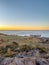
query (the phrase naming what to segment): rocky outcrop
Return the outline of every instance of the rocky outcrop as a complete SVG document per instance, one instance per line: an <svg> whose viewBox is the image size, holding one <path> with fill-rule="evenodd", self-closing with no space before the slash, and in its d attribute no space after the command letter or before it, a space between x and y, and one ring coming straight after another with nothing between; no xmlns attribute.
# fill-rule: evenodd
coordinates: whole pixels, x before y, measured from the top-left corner
<svg viewBox="0 0 49 65"><path fill-rule="evenodd" d="M0 57L0 65L49 65L49 58L41 58L39 54L39 50L37 49L33 49L35 50L30 50L30 51L17 54L16 56L11 58L9 57L3 57L5 58Z"/></svg>
<svg viewBox="0 0 49 65"><path fill-rule="evenodd" d="M25 52L21 53L17 54L16 57L19 58L31 57L39 57L40 55L39 50L37 49L33 49L35 50L31 50L27 52L23 51Z"/></svg>
<svg viewBox="0 0 49 65"><path fill-rule="evenodd" d="M0 59L0 65L49 65L49 59L39 58L38 58L33 57L35 58L31 57L26 58L28 57L24 58L19 58L16 57L12 58L3 58L5 59L1 58Z"/></svg>

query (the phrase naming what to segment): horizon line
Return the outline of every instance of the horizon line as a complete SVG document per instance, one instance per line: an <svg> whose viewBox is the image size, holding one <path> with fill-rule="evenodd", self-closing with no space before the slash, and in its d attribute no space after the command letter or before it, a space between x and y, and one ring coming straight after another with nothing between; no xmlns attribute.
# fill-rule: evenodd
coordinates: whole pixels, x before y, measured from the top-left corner
<svg viewBox="0 0 49 65"><path fill-rule="evenodd" d="M1 31L49 31L49 30L0 30Z"/></svg>

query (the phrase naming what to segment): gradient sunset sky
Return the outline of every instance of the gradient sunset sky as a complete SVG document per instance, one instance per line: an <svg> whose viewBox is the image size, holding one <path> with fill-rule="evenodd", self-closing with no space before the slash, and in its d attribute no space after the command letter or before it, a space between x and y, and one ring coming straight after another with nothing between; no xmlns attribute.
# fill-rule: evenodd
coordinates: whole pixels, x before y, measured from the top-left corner
<svg viewBox="0 0 49 65"><path fill-rule="evenodd" d="M49 30L49 0L0 0L0 30Z"/></svg>

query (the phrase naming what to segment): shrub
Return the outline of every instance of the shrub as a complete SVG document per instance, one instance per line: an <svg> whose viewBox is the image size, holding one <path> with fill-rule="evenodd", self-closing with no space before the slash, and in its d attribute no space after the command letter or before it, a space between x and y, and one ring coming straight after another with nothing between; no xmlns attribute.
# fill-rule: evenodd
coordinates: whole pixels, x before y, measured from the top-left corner
<svg viewBox="0 0 49 65"><path fill-rule="evenodd" d="M38 50L39 48L40 53L47 53L47 49L44 47L37 47Z"/></svg>
<svg viewBox="0 0 49 65"><path fill-rule="evenodd" d="M17 45L13 44L11 45L7 45L6 48L8 49L9 48L13 51L19 46Z"/></svg>
<svg viewBox="0 0 49 65"><path fill-rule="evenodd" d="M1 53L5 54L7 52L7 48L2 47L0 50Z"/></svg>
<svg viewBox="0 0 49 65"><path fill-rule="evenodd" d="M32 49L31 46L27 45L22 45L20 48L20 50L21 52L26 51L27 52Z"/></svg>
<svg viewBox="0 0 49 65"><path fill-rule="evenodd" d="M19 46L17 42L13 42L13 45L16 45L18 47Z"/></svg>

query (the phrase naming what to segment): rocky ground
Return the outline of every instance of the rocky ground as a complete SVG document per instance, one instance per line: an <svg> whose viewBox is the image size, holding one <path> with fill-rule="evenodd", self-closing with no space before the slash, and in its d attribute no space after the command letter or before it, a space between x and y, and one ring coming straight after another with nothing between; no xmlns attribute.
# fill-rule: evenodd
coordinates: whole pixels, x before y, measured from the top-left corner
<svg viewBox="0 0 49 65"><path fill-rule="evenodd" d="M41 37L40 35L36 35L24 36L10 35L8 35L0 33L0 65L49 65L49 38Z"/></svg>
<svg viewBox="0 0 49 65"><path fill-rule="evenodd" d="M49 65L49 59L39 58L32 57L20 58L15 57L13 58L0 58L0 65Z"/></svg>

